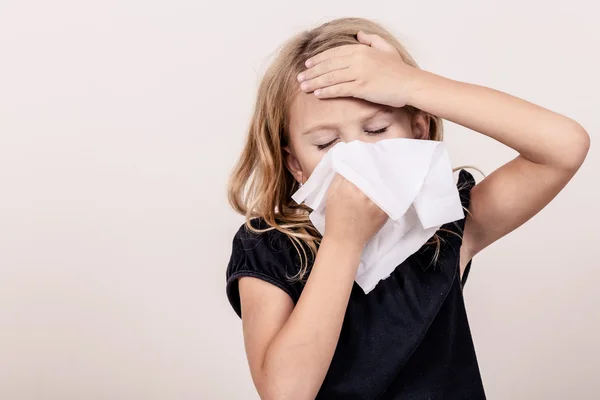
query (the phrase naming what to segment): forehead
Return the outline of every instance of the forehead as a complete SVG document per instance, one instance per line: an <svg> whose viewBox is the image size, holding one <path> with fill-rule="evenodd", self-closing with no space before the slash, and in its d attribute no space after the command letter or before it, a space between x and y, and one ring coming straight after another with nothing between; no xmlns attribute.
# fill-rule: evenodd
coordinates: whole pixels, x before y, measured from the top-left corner
<svg viewBox="0 0 600 400"><path fill-rule="evenodd" d="M359 123L366 117L378 111L387 110L392 110L392 108L385 106L369 102L361 99L344 97L340 98L324 99L319 99L312 93L299 92L294 98L290 105L289 116L289 127L291 135L299 135L307 129L316 125L322 124L343 126L343 125Z"/></svg>

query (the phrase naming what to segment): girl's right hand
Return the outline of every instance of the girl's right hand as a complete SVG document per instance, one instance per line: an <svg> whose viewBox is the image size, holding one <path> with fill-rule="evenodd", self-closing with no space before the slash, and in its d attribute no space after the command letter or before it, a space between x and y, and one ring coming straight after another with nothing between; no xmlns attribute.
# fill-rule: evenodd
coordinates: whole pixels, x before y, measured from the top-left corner
<svg viewBox="0 0 600 400"><path fill-rule="evenodd" d="M360 190L355 185L337 173L329 186L326 197L325 226L324 236L345 242L354 243L362 248L383 226L388 219L388 215Z"/></svg>

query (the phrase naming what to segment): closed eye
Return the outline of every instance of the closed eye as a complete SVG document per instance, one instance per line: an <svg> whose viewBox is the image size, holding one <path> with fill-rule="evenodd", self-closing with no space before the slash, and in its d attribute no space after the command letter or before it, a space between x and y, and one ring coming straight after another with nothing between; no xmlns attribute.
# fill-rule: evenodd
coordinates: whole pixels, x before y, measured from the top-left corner
<svg viewBox="0 0 600 400"><path fill-rule="evenodd" d="M370 136L372 135L376 135L384 133L387 131L388 127L386 127L376 130L368 131L370 130L365 130L365 133ZM325 144L315 146L320 150L323 150L329 147L338 140L337 139L337 138Z"/></svg>
<svg viewBox="0 0 600 400"><path fill-rule="evenodd" d="M323 150L327 148L332 144L338 139L334 139L334 140L328 143L322 145L318 145L316 146L319 150Z"/></svg>
<svg viewBox="0 0 600 400"><path fill-rule="evenodd" d="M369 135L374 135L383 133L387 131L388 127L385 127L380 129L372 131L365 130L365 132Z"/></svg>

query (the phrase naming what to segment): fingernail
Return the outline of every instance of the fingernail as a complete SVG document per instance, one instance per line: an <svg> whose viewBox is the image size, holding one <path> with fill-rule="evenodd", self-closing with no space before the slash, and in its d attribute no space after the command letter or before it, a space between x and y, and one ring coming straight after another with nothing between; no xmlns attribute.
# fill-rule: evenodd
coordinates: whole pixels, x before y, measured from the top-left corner
<svg viewBox="0 0 600 400"><path fill-rule="evenodd" d="M307 84L306 82L305 82L301 84L301 88L302 90L306 90L308 85Z"/></svg>
<svg viewBox="0 0 600 400"><path fill-rule="evenodd" d="M300 73L302 74L299 74L297 78L299 82L305 81L304 80L305 77L304 74Z"/></svg>
<svg viewBox="0 0 600 400"><path fill-rule="evenodd" d="M307 59L305 63L306 67L311 67L312 65L312 61L311 59Z"/></svg>
<svg viewBox="0 0 600 400"><path fill-rule="evenodd" d="M322 90L318 89L314 91L315 96L320 96L321 91Z"/></svg>

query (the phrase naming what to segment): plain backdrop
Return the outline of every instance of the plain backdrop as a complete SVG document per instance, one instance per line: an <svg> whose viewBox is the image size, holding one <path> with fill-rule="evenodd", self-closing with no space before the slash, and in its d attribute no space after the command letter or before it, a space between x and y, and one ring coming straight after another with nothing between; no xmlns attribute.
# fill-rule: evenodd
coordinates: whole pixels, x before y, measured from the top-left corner
<svg viewBox="0 0 600 400"><path fill-rule="evenodd" d="M487 86L519 96L579 121L593 137L588 160L565 190L534 219L475 258L465 296L483 379L489 399L599 399L600 393L599 232L600 156L596 149L599 138L600 34L597 3L584 0L554 3L543 1L303 1L208 2L204 1L1 1L0 6L0 399L13 400L257 399L246 362L240 321L225 297L225 274L233 235L244 220L227 206L225 189L229 173L243 145L259 79L276 48L291 35L339 16L369 17L386 25L408 48L422 68L451 78ZM514 151L464 127L445 122L446 142L454 165L473 164L488 173L515 156Z"/></svg>

